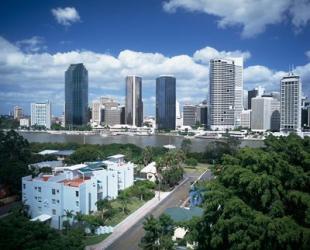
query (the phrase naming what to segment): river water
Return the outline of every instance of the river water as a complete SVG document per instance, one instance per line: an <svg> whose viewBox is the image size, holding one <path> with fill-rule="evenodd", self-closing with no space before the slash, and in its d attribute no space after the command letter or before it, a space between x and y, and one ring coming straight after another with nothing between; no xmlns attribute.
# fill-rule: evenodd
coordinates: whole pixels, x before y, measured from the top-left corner
<svg viewBox="0 0 310 250"><path fill-rule="evenodd" d="M155 135L147 136L130 136L126 135L108 136L104 137L99 135L79 135L57 134L51 134L44 132L18 132L30 142L56 142L60 143L73 142L81 144L103 144L120 143L122 144L131 143L143 148L147 146L161 146L169 144L175 145L176 147L180 147L181 144L184 137L178 136ZM207 144L215 139L202 139L194 138L191 139L192 145L192 151L199 152L204 151ZM251 140L242 140L241 147L249 146L250 147L261 147L264 145L264 141Z"/></svg>

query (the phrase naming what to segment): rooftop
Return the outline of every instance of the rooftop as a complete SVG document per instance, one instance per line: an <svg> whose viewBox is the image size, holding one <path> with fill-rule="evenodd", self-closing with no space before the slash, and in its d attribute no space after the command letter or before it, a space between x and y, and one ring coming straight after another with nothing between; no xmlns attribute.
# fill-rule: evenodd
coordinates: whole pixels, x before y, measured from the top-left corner
<svg viewBox="0 0 310 250"><path fill-rule="evenodd" d="M79 187L82 183L83 185L84 181L90 179L86 177L84 178L78 178L70 180L67 180L59 181L65 184L64 185L72 187Z"/></svg>
<svg viewBox="0 0 310 250"><path fill-rule="evenodd" d="M172 218L173 221L178 222L185 222L190 220L194 217L201 217L203 214L203 209L199 207L183 208L185 207L174 207L170 208L167 208L164 213L168 215Z"/></svg>

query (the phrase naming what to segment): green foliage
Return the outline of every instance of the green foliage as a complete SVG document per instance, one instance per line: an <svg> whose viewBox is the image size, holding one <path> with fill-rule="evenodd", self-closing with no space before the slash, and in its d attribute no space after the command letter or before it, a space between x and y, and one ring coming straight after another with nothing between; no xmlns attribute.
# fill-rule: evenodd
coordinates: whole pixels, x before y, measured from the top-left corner
<svg viewBox="0 0 310 250"><path fill-rule="evenodd" d="M4 249L11 250L15 249L34 250L44 249L51 250L55 249L66 250L85 249L82 241L83 237L83 232L79 230L69 230L65 235L47 225L39 222L30 222L29 219L17 213L13 213L4 218L0 219L0 249Z"/></svg>
<svg viewBox="0 0 310 250"><path fill-rule="evenodd" d="M19 126L19 121L15 119L14 119L11 117L4 116L0 116L0 129L17 129Z"/></svg>
<svg viewBox="0 0 310 250"><path fill-rule="evenodd" d="M9 187L12 193L16 193L20 190L21 186L21 177L29 174L28 165L31 159L31 153L28 141L21 136L17 133L12 130L5 133L5 132L0 131L0 184L2 184Z"/></svg>
<svg viewBox="0 0 310 250"><path fill-rule="evenodd" d="M310 242L310 179L307 161L310 157L309 138L303 139L293 135L283 138L268 137L265 142L266 147L262 149L244 148L229 155L224 155L221 166L217 166L216 179L205 183L206 190L204 207L205 211L203 218L197 220L188 225L190 232L188 236L188 240L199 243L197 249L308 249Z"/></svg>
<svg viewBox="0 0 310 250"><path fill-rule="evenodd" d="M181 145L181 149L185 152L183 153L187 154L191 151L191 147L192 143L190 139L183 139Z"/></svg>
<svg viewBox="0 0 310 250"><path fill-rule="evenodd" d="M194 158L189 158L185 159L184 163L189 166L197 166L198 165L198 161Z"/></svg>
<svg viewBox="0 0 310 250"><path fill-rule="evenodd" d="M147 217L143 224L144 226L145 234L141 240L140 245L141 248L145 250L167 250L174 249L174 244L172 240L172 238L174 231L174 224L172 219L167 215L164 214L159 217L159 219L154 218L153 215Z"/></svg>

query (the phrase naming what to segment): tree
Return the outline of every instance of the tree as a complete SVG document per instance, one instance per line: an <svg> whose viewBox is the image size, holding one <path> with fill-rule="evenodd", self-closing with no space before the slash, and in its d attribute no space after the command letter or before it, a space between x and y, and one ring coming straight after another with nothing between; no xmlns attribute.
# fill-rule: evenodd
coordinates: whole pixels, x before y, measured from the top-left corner
<svg viewBox="0 0 310 250"><path fill-rule="evenodd" d="M144 226L145 234L142 238L140 243L140 247L145 250L158 250L160 249L165 250L174 249L174 244L172 240L172 238L174 231L174 224L171 218L167 215L164 214L159 217L159 219L154 218L153 215L150 216L146 218L143 224Z"/></svg>
<svg viewBox="0 0 310 250"><path fill-rule="evenodd" d="M307 161L310 155L309 143L308 138L304 139L291 135L286 138L267 138L265 142L266 147L261 149L243 148L222 157L222 163L218 168L216 179L204 183L205 189L203 206L205 211L203 217L193 222L188 224L189 233L188 238L191 242L197 243L197 249L308 249L310 242L310 182Z"/></svg>
<svg viewBox="0 0 310 250"><path fill-rule="evenodd" d="M143 163L145 166L151 162L152 160L153 152L152 147L148 146L144 148L142 152Z"/></svg>
<svg viewBox="0 0 310 250"><path fill-rule="evenodd" d="M130 201L130 199L128 193L125 191L121 191L118 196L117 198L120 202L122 207L122 212L126 214L128 213L128 204Z"/></svg>
<svg viewBox="0 0 310 250"><path fill-rule="evenodd" d="M190 139L183 139L181 145L181 149L185 152L183 153L188 154L191 150L192 143Z"/></svg>

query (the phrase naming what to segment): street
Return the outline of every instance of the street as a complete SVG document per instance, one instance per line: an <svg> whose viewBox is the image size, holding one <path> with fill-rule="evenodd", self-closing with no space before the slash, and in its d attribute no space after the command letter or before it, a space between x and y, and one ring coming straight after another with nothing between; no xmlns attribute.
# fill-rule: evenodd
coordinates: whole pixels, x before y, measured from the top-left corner
<svg viewBox="0 0 310 250"><path fill-rule="evenodd" d="M179 206L183 203L183 201L187 199L191 183L195 181L199 176L196 174L191 174L184 177L188 178L183 184L177 187L173 194L169 195L165 200L149 212L147 215L153 214L156 217L160 216L164 212L166 208L172 207ZM132 250L139 249L139 243L144 234L143 225L144 218L142 218L134 225L122 235L113 243L106 249L113 250Z"/></svg>

